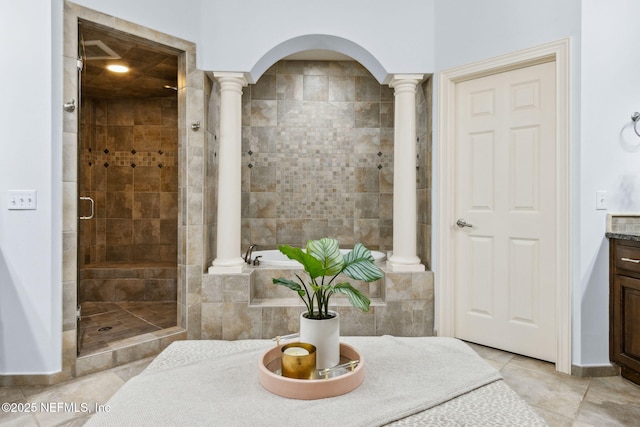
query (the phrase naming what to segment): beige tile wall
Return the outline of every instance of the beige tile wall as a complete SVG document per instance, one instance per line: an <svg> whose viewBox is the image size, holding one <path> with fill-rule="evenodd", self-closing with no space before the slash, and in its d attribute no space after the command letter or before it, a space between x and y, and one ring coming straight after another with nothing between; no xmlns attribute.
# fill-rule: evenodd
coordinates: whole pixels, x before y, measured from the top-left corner
<svg viewBox="0 0 640 427"><path fill-rule="evenodd" d="M336 237L345 248L359 241L372 249L391 250L392 223L393 125L394 98L392 89L377 82L363 66L353 61L280 61L269 69L255 84L245 89L243 97L243 156L242 160L243 222L242 246L255 243L264 248L273 248L280 244L304 245L307 240L330 236Z"/></svg>
<svg viewBox="0 0 640 427"><path fill-rule="evenodd" d="M202 339L231 339L270 338L299 331L299 317L305 307L294 292L271 284L271 278L289 274L293 275L296 270L274 270L258 267L238 275L203 275L201 312L202 316ZM366 313L354 308L344 298L332 297L332 308L341 314L341 335L354 336L366 335L431 336L434 332L434 305L433 272L426 271L413 273L386 273L384 279L370 285L368 292L364 287L358 286L372 298L370 310Z"/></svg>
<svg viewBox="0 0 640 427"><path fill-rule="evenodd" d="M280 61L271 67L256 83L245 88L243 98L242 219L242 247L255 243L264 248L274 248L281 244L304 245L307 240L330 236L338 238L343 247L349 247L358 241L372 249L391 250L393 241L393 167L394 99L393 90L386 85L380 85L367 70L355 61ZM430 266L431 156L431 80L427 79L417 90L416 99L417 149L418 255L426 266Z"/></svg>
<svg viewBox="0 0 640 427"><path fill-rule="evenodd" d="M91 196L96 201L94 219L81 221L79 231L81 238L80 255L81 265L116 261L171 262L176 263L177 249L178 187L178 161L177 95L168 98L103 100L97 99L84 99L81 129L81 147L79 175L80 196ZM89 202L81 202L82 215L89 215Z"/></svg>
<svg viewBox="0 0 640 427"><path fill-rule="evenodd" d="M417 254L429 271L431 267L431 218L432 200L431 196L432 188L432 124L430 110L432 103L432 79L430 75L417 89L416 98L416 121L417 143L417 157L416 161L417 173L416 187L417 191Z"/></svg>
<svg viewBox="0 0 640 427"><path fill-rule="evenodd" d="M79 273L80 286L78 290L78 298L80 303L88 301L170 301L175 302L177 298L177 264L166 264L104 264L89 266L81 269Z"/></svg>
<svg viewBox="0 0 640 427"><path fill-rule="evenodd" d="M219 132L219 122L217 119L220 107L220 87L216 80L206 78L204 83L205 115L207 118L207 125L205 128L205 153L206 159L204 201L205 207L204 211L205 237L204 256L208 266L216 258L216 251L217 198L218 176L218 158L219 142L218 138Z"/></svg>

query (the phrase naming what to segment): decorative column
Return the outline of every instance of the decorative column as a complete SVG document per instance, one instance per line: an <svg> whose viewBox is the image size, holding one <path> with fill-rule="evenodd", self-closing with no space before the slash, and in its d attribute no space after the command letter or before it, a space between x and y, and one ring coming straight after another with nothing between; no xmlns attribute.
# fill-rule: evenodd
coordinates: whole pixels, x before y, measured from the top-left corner
<svg viewBox="0 0 640 427"><path fill-rule="evenodd" d="M405 272L424 271L425 269L417 255L416 168L416 86L422 79L424 75L415 75L394 75L389 86L395 89L394 157L393 238L393 253L387 264L388 269L393 272Z"/></svg>
<svg viewBox="0 0 640 427"><path fill-rule="evenodd" d="M219 81L221 89L220 110L220 133L218 183L217 236L217 256L209 270L209 274L233 274L242 273L244 262L241 256L241 117L242 111L241 106L242 88L248 84L242 73L233 73L221 72L214 73L214 77Z"/></svg>

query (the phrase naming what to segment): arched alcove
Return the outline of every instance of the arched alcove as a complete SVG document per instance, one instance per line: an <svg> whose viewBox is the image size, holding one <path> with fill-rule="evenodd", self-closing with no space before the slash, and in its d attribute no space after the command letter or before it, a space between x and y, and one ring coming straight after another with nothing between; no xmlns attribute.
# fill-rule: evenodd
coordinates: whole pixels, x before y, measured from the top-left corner
<svg viewBox="0 0 640 427"><path fill-rule="evenodd" d="M290 55L311 50L320 50L337 52L352 58L366 68L380 84L387 83L390 79L389 73L375 57L367 50L356 43L344 38L325 34L310 34L292 38L285 41L272 48L258 60L249 73L250 84L256 82L263 74L266 70L278 61Z"/></svg>
<svg viewBox="0 0 640 427"><path fill-rule="evenodd" d="M291 331L299 316L297 300L278 294L271 281L275 272L267 265L245 265L240 248L257 247L261 250L275 249L280 245L304 246L307 240L330 236L338 239L341 246L348 248L358 242L383 252L394 250L394 186L403 189L403 206L411 206L411 198L421 200L419 218L405 222L415 224L421 248L430 248L429 206L430 138L428 107L431 103L430 80L422 81L422 75L390 75L377 59L363 47L340 37L316 34L292 38L269 49L249 71L215 72L211 87L210 108L221 113L206 126L211 172L218 170L217 177L209 176L217 189L208 194L206 206L216 206L219 216L212 215L209 235L217 241L213 264L202 278L201 339L265 338ZM366 291L376 303L368 314L355 313L352 307L340 306L341 315L357 321L345 323L344 334L359 335L397 334L425 336L433 334L433 275L422 264L385 264L385 280ZM390 291L399 281L417 291L408 293ZM403 151L401 173L396 174L396 147ZM235 169L220 173L222 164L241 166L240 177ZM220 189L233 184L234 193L221 194ZM233 289L234 301L227 299L223 289ZM405 112L396 119L396 103ZM411 234L402 243L411 242L417 235ZM428 261L428 249L418 253ZM397 125L406 131L396 137ZM241 245L233 240L240 235Z"/></svg>
<svg viewBox="0 0 640 427"><path fill-rule="evenodd" d="M392 229L394 133L394 89L380 83L363 65L353 59L342 56L337 59L293 59L289 56L271 65L255 83L243 88L242 103L242 247L253 244L272 249L284 244L303 246L307 240L331 236L339 239L346 248L360 241L370 249L392 250Z"/></svg>

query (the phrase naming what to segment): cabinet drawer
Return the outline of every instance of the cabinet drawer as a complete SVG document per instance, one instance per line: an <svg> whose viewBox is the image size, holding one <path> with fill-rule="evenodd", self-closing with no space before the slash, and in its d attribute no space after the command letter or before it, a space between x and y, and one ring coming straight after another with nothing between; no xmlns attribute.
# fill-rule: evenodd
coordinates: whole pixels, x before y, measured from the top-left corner
<svg viewBox="0 0 640 427"><path fill-rule="evenodd" d="M640 248L620 245L618 245L616 249L616 254L615 265L616 269L620 269L638 273L640 273Z"/></svg>

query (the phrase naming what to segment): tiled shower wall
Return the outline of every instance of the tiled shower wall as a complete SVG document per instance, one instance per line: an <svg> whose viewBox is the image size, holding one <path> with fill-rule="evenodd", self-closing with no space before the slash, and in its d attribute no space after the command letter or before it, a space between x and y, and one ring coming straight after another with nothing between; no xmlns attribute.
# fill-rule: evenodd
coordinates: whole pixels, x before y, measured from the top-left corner
<svg viewBox="0 0 640 427"><path fill-rule="evenodd" d="M394 94L389 85L382 85L363 67L355 61L279 61L254 84L243 90L242 227L242 247L254 243L263 248L273 248L281 244L303 245L308 240L328 236L336 237L345 248L359 241L372 249L393 250L393 196ZM431 82L429 78L417 89L416 100L417 152L418 256L430 268L431 152L431 122L428 108L431 104Z"/></svg>
<svg viewBox="0 0 640 427"><path fill-rule="evenodd" d="M217 199L218 177L218 158L219 142L218 137L220 124L218 118L218 114L220 110L220 88L216 79L204 78L204 97L205 103L204 108L207 119L205 130L205 145L204 156L206 156L205 172L204 205L204 225L205 227L204 254L207 266L216 258L217 218Z"/></svg>
<svg viewBox="0 0 640 427"><path fill-rule="evenodd" d="M242 246L255 243L264 248L273 248L280 244L303 245L307 240L330 236L338 238L343 246L348 247L359 241L372 249L388 250L392 247L393 146L394 97L392 88L378 83L364 67L354 61L280 61L270 68L255 84L245 88L243 97L242 218Z"/></svg>
<svg viewBox="0 0 640 427"><path fill-rule="evenodd" d="M95 201L95 215L93 219L80 221L81 240L80 253L81 265L116 261L121 262L176 262L177 252L178 186L177 162L178 155L177 96L167 98L112 100L84 99L81 131L80 180L80 196L91 196ZM81 201L81 215L90 215L89 201Z"/></svg>
<svg viewBox="0 0 640 427"><path fill-rule="evenodd" d="M416 123L417 145L416 173L417 205L417 255L429 271L431 268L431 210L432 204L431 200L432 180L432 123L429 108L432 104L432 81L430 76L426 81L417 87L416 96Z"/></svg>

